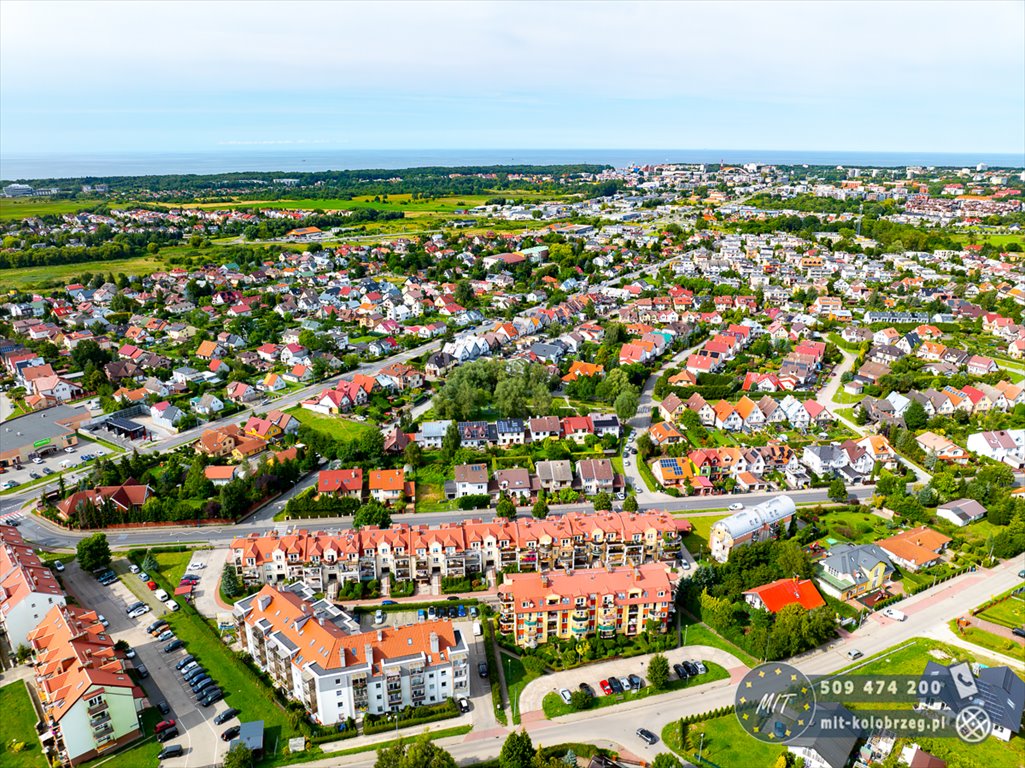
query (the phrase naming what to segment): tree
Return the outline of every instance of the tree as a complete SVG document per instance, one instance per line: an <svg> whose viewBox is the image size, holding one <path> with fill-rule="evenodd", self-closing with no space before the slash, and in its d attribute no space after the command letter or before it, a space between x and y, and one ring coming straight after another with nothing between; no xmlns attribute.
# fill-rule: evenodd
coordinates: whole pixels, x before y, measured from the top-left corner
<svg viewBox="0 0 1025 768"><path fill-rule="evenodd" d="M632 494L626 498L623 504L623 511L628 512L636 512L638 509L638 503L635 495Z"/></svg>
<svg viewBox="0 0 1025 768"><path fill-rule="evenodd" d="M111 558L110 548L105 534L97 533L79 541L77 547L77 557L79 565L84 571L92 571L98 568L110 566Z"/></svg>
<svg viewBox="0 0 1025 768"><path fill-rule="evenodd" d="M828 498L835 503L844 503L847 499L847 489L842 479L840 478L834 478L830 483L828 489Z"/></svg>
<svg viewBox="0 0 1025 768"><path fill-rule="evenodd" d="M224 768L250 768L253 764L253 757L251 749L244 744L239 743L229 750L225 756L222 764Z"/></svg>
<svg viewBox="0 0 1025 768"><path fill-rule="evenodd" d="M388 509L382 504L375 500L370 500L358 509L353 518L353 528L358 529L369 525L373 525L383 529L390 527L391 523L391 518Z"/></svg>
<svg viewBox="0 0 1025 768"><path fill-rule="evenodd" d="M906 409L903 416L906 427L910 430L917 430L925 427L928 421L928 415L922 404L917 400L912 400Z"/></svg>
<svg viewBox="0 0 1025 768"><path fill-rule="evenodd" d="M143 560L141 567L144 572L151 573L157 573L160 569L159 565L153 554L148 549Z"/></svg>
<svg viewBox="0 0 1025 768"><path fill-rule="evenodd" d="M534 504L532 511L533 518L541 519L545 519L550 511L547 503L542 497Z"/></svg>
<svg viewBox="0 0 1025 768"><path fill-rule="evenodd" d="M450 461L461 446L461 435L457 424L453 419L446 429L442 444L442 454L445 461Z"/></svg>
<svg viewBox="0 0 1025 768"><path fill-rule="evenodd" d="M400 740L387 747L383 747L378 750L375 768L456 768L456 763L448 752L432 743L427 735L423 735L410 743Z"/></svg>
<svg viewBox="0 0 1025 768"><path fill-rule="evenodd" d="M496 515L508 519L516 518L516 504L507 496L503 496L498 502L496 508Z"/></svg>
<svg viewBox="0 0 1025 768"><path fill-rule="evenodd" d="M423 450L419 443L415 441L410 441L404 450L404 461L415 469L419 467L422 463L423 455Z"/></svg>
<svg viewBox="0 0 1025 768"><path fill-rule="evenodd" d="M659 653L654 655L650 660L648 666L648 675L649 681L653 688L657 690L661 690L665 688L669 681L669 663L665 655Z"/></svg>
<svg viewBox="0 0 1025 768"><path fill-rule="evenodd" d="M606 492L602 491L595 495L593 499L593 506L595 511L608 510L612 510L612 500L610 495Z"/></svg>
<svg viewBox="0 0 1025 768"><path fill-rule="evenodd" d="M499 768L531 768L531 764L536 752L530 737L526 732L521 730L509 734L504 743L499 756Z"/></svg>
<svg viewBox="0 0 1025 768"><path fill-rule="evenodd" d="M616 398L614 402L614 408L620 420L625 421L632 417L636 414L639 403L639 397L635 389L631 387L621 392Z"/></svg>
<svg viewBox="0 0 1025 768"><path fill-rule="evenodd" d="M682 768L682 763L676 756L668 752L662 752L655 757L651 764L651 768Z"/></svg>
<svg viewBox="0 0 1025 768"><path fill-rule="evenodd" d="M222 570L221 581L221 590L226 597L231 598L238 596L242 591L242 586L239 581L237 573L233 565L226 562Z"/></svg>
<svg viewBox="0 0 1025 768"><path fill-rule="evenodd" d="M577 711L588 709L593 705L593 698L586 690L576 689L571 694L571 700L570 704L573 709Z"/></svg>

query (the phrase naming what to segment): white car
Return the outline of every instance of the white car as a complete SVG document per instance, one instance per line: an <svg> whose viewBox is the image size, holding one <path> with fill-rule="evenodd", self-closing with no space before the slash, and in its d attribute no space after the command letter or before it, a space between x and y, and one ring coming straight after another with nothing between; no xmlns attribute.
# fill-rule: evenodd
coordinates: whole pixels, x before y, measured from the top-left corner
<svg viewBox="0 0 1025 768"><path fill-rule="evenodd" d="M165 603L165 606L172 612L179 610L179 605L173 600L168 599Z"/></svg>
<svg viewBox="0 0 1025 768"><path fill-rule="evenodd" d="M39 457L33 457L31 461L35 464L42 464L43 460Z"/></svg>
<svg viewBox="0 0 1025 768"><path fill-rule="evenodd" d="M129 618L137 618L147 613L151 610L148 605L144 605L131 611L128 615Z"/></svg>
<svg viewBox="0 0 1025 768"><path fill-rule="evenodd" d="M206 567L206 564L201 562L192 562L188 565L187 570L198 569L202 569Z"/></svg>
<svg viewBox="0 0 1025 768"><path fill-rule="evenodd" d="M138 566L134 564L131 564L129 568L130 572L134 574L139 573L140 570Z"/></svg>
<svg viewBox="0 0 1025 768"><path fill-rule="evenodd" d="M730 504L728 508L729 511L737 511L743 509L744 505L742 503L736 502L737 503Z"/></svg>
<svg viewBox="0 0 1025 768"><path fill-rule="evenodd" d="M572 700L571 697L571 693L568 689L564 688L559 691L559 695L566 704L571 704Z"/></svg>
<svg viewBox="0 0 1025 768"><path fill-rule="evenodd" d="M63 572L65 569L63 562L59 560L55 560L53 564L54 569L59 572Z"/></svg>
<svg viewBox="0 0 1025 768"><path fill-rule="evenodd" d="M100 623L105 627L109 627L109 622L102 614L98 614L97 618Z"/></svg>
<svg viewBox="0 0 1025 768"><path fill-rule="evenodd" d="M64 449L65 454L66 453L73 453L75 452L75 448L70 446Z"/></svg>
<svg viewBox="0 0 1025 768"><path fill-rule="evenodd" d="M907 616L902 612L892 607L888 607L882 610L883 615L891 619L902 622L906 620Z"/></svg>
<svg viewBox="0 0 1025 768"><path fill-rule="evenodd" d="M169 601L170 597L166 591L162 589L157 589L154 593L155 597L162 602L166 602Z"/></svg>

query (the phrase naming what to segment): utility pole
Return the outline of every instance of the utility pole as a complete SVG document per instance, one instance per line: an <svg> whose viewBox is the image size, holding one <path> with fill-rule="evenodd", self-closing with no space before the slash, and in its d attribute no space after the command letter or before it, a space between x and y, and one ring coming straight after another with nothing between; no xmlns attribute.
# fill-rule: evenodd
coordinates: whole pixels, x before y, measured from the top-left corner
<svg viewBox="0 0 1025 768"><path fill-rule="evenodd" d="M701 731L700 738L698 757L699 763L702 759L703 745L703 741L705 733Z"/></svg>

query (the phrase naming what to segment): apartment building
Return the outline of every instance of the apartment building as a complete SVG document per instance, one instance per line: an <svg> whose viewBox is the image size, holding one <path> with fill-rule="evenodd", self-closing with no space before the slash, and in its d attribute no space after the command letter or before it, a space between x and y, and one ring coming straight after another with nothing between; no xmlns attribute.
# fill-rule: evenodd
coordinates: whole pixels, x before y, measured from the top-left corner
<svg viewBox="0 0 1025 768"><path fill-rule="evenodd" d="M35 551L25 543L17 528L0 524L0 626L7 635L9 646L14 652L22 645L28 645L28 636L54 605L66 605L66 599L60 586L50 569L42 565Z"/></svg>
<svg viewBox="0 0 1025 768"><path fill-rule="evenodd" d="M432 704L469 694L468 649L466 641L451 622L439 620L398 627L386 627L369 632L352 631L352 619L327 600L311 601L312 591L302 586L280 590L266 584L259 592L236 603L233 612L240 640L259 668L269 674L275 684L304 705L315 722L327 725L366 715L398 711L406 707Z"/></svg>
<svg viewBox="0 0 1025 768"><path fill-rule="evenodd" d="M54 605L28 637L35 654L35 684L49 730L39 736L46 749L53 750L65 764L75 765L113 750L141 735L139 713L142 709L145 693L133 683L95 611L68 605Z"/></svg>
<svg viewBox="0 0 1025 768"><path fill-rule="evenodd" d="M665 564L649 563L640 566L557 572L508 574L498 590L500 605L499 629L502 633L512 634L518 646L533 647L553 639L577 639L592 635L608 638L618 635L634 636L644 631L649 621L656 622L660 631L665 631L673 604L673 580Z"/></svg>
<svg viewBox="0 0 1025 768"><path fill-rule="evenodd" d="M434 578L497 571L514 566L521 571L567 568L582 569L675 560L679 556L682 535L690 531L690 523L664 512L624 513L571 513L540 520L530 518L487 521L473 519L436 526L395 525L385 530L371 527L334 533L299 531L284 536L274 531L262 536L256 534L232 540L230 561L245 584L277 584L298 580L329 595L347 580L394 579L428 582Z"/></svg>
<svg viewBox="0 0 1025 768"><path fill-rule="evenodd" d="M759 505L741 510L714 523L710 531L709 544L711 555L717 562L726 562L733 548L778 537L780 530L788 526L797 509L792 497L783 495L774 497Z"/></svg>

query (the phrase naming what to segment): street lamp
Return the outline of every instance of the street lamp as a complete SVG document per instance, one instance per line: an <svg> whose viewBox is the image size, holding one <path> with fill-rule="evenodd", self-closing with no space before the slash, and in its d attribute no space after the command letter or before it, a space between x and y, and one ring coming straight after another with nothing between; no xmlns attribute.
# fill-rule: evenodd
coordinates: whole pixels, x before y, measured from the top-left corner
<svg viewBox="0 0 1025 768"><path fill-rule="evenodd" d="M698 757L699 763L702 759L703 741L705 733L701 731L700 738Z"/></svg>
<svg viewBox="0 0 1025 768"><path fill-rule="evenodd" d="M512 686L510 681L511 675L511 660L509 656L506 656L506 682L507 692L509 696L510 704L510 713L513 719L515 718L515 708L516 704L512 689Z"/></svg>

